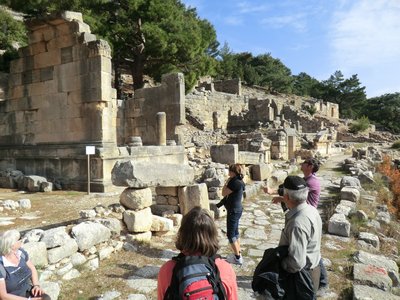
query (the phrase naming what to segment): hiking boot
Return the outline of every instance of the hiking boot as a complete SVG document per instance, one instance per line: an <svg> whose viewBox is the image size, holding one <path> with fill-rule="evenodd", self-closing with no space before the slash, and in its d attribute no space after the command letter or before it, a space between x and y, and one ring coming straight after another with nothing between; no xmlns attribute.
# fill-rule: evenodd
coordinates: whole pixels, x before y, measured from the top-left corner
<svg viewBox="0 0 400 300"><path fill-rule="evenodd" d="M229 255L226 259L227 262L231 264L242 265L243 263L243 258L241 255L239 259L237 258L236 257L236 256L232 254L233 255Z"/></svg>

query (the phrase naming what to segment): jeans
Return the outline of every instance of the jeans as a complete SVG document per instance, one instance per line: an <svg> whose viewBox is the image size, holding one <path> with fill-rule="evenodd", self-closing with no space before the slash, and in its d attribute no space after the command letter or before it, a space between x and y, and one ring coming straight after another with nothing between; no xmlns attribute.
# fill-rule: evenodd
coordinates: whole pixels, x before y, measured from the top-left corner
<svg viewBox="0 0 400 300"><path fill-rule="evenodd" d="M227 213L227 235L228 239L231 244L235 242L235 241L239 239L239 221L242 215L242 209L232 209L234 210L229 210Z"/></svg>
<svg viewBox="0 0 400 300"><path fill-rule="evenodd" d="M321 272L320 276L319 287L323 287L328 286L328 277L326 269L323 263L322 257L319 263L319 264L319 265Z"/></svg>

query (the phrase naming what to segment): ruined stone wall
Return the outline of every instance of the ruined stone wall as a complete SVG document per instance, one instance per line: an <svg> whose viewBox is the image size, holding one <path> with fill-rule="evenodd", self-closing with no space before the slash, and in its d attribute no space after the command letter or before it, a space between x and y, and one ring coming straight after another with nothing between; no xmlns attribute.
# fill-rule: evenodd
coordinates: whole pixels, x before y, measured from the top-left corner
<svg viewBox="0 0 400 300"><path fill-rule="evenodd" d="M204 92L197 92L186 95L186 107L190 114L196 118L201 124L205 130L210 130L214 129L214 123L217 123L218 127L221 128L226 129L228 125L229 114L234 115L238 115L243 111L248 110L248 102L244 97L223 93L211 93L206 91ZM214 121L214 117L219 119ZM218 112L217 116L213 113Z"/></svg>
<svg viewBox="0 0 400 300"><path fill-rule="evenodd" d="M6 95L8 86L8 77L9 77L7 73L4 73L0 72L0 101L4 101L6 99Z"/></svg>
<svg viewBox="0 0 400 300"><path fill-rule="evenodd" d="M140 89L135 91L134 98L126 101L125 116L126 120L125 139L131 136L140 136L144 145L157 145L157 127L156 116L158 112L166 112L166 133L167 139L172 140L176 139L175 134L175 129L177 125L185 124L185 87L183 74L179 73L177 74L168 74L163 76L161 86L150 88Z"/></svg>
<svg viewBox="0 0 400 300"><path fill-rule="evenodd" d="M29 45L19 49L19 58L11 62L6 99L0 102L0 169L10 168L19 170L26 174L32 174L44 176L50 180L60 180L65 188L84 190L87 185L87 159L85 151L85 145L96 145L96 154L91 157L91 187L93 191L106 191L111 185L110 173L118 152L116 145L116 124L117 108L115 91L111 86L111 50L107 42L97 39L95 35L91 34L89 26L83 22L81 13L66 12L39 19L27 20Z"/></svg>
<svg viewBox="0 0 400 300"><path fill-rule="evenodd" d="M319 114L326 117L334 119L339 119L339 104L328 102L324 102L321 100L317 102L315 102L314 106Z"/></svg>
<svg viewBox="0 0 400 300"><path fill-rule="evenodd" d="M115 119L116 115L115 90L111 88L111 49L107 43L99 40L91 33L88 25L83 23L81 13L64 13L63 15L40 20L27 21L29 45L19 49L20 58L11 62L9 84L7 100L0 103L0 144L29 145L49 143L87 142L87 141L115 143L116 134Z"/></svg>
<svg viewBox="0 0 400 300"><path fill-rule="evenodd" d="M239 95L242 95L241 86L241 80L239 79L233 79L231 80L215 81L214 84L214 89L217 91L222 92Z"/></svg>
<svg viewBox="0 0 400 300"><path fill-rule="evenodd" d="M289 120L293 124L301 124L302 128L302 132L307 133L318 132L324 125L323 121L319 119L314 118L310 115L305 114L298 111L293 108L294 107L288 106L283 107L283 112L285 120Z"/></svg>

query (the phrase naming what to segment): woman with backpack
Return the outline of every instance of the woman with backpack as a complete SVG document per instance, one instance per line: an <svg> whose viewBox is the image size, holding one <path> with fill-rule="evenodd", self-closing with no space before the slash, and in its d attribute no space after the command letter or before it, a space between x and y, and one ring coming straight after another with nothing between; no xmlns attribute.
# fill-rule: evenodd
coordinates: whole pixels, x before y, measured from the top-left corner
<svg viewBox="0 0 400 300"><path fill-rule="evenodd" d="M224 197L217 205L218 208L224 205L227 211L227 236L234 254L227 257L227 261L232 264L243 265L243 259L241 253L239 234L239 222L243 211L242 200L245 189L245 185L243 181L243 167L239 164L231 164L229 167L229 177L222 190L222 194Z"/></svg>
<svg viewBox="0 0 400 300"><path fill-rule="evenodd" d="M195 207L184 216L177 234L177 238L175 244L177 249L182 252L171 260L165 263L161 268L158 275L158 300L181 299L192 299L190 296L197 296L193 299L222 299L237 300L237 286L235 273L229 263L219 257L216 253L219 249L217 228L213 220L208 211L199 207Z"/></svg>
<svg viewBox="0 0 400 300"><path fill-rule="evenodd" d="M50 297L44 293L39 284L38 275L36 268L30 260L27 252L21 248L22 243L20 239L20 233L16 230L7 230L0 237L0 300L11 299L43 299L50 300Z"/></svg>

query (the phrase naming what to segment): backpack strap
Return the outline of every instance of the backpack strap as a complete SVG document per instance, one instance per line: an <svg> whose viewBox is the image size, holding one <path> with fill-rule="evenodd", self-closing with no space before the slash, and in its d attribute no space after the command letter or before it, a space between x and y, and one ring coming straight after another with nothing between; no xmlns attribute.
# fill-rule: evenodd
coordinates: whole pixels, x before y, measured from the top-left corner
<svg viewBox="0 0 400 300"><path fill-rule="evenodd" d="M212 266L214 271L216 283L213 283L212 282L214 291L216 291L218 296L220 300L224 300L227 299L226 292L221 279L219 269L215 262L215 261L217 258L221 258L221 256L217 254L213 255L215 256L209 257L209 262L211 266Z"/></svg>
<svg viewBox="0 0 400 300"><path fill-rule="evenodd" d="M178 253L180 254L172 258L176 263L174 267L172 275L170 284L164 295L164 300L172 300L179 299L179 285L177 273L177 266L181 258L185 257L186 256L182 253Z"/></svg>
<svg viewBox="0 0 400 300"><path fill-rule="evenodd" d="M4 278L5 279L7 274L5 268L3 264L3 260L1 255L0 258L0 272L2 276L2 278Z"/></svg>

